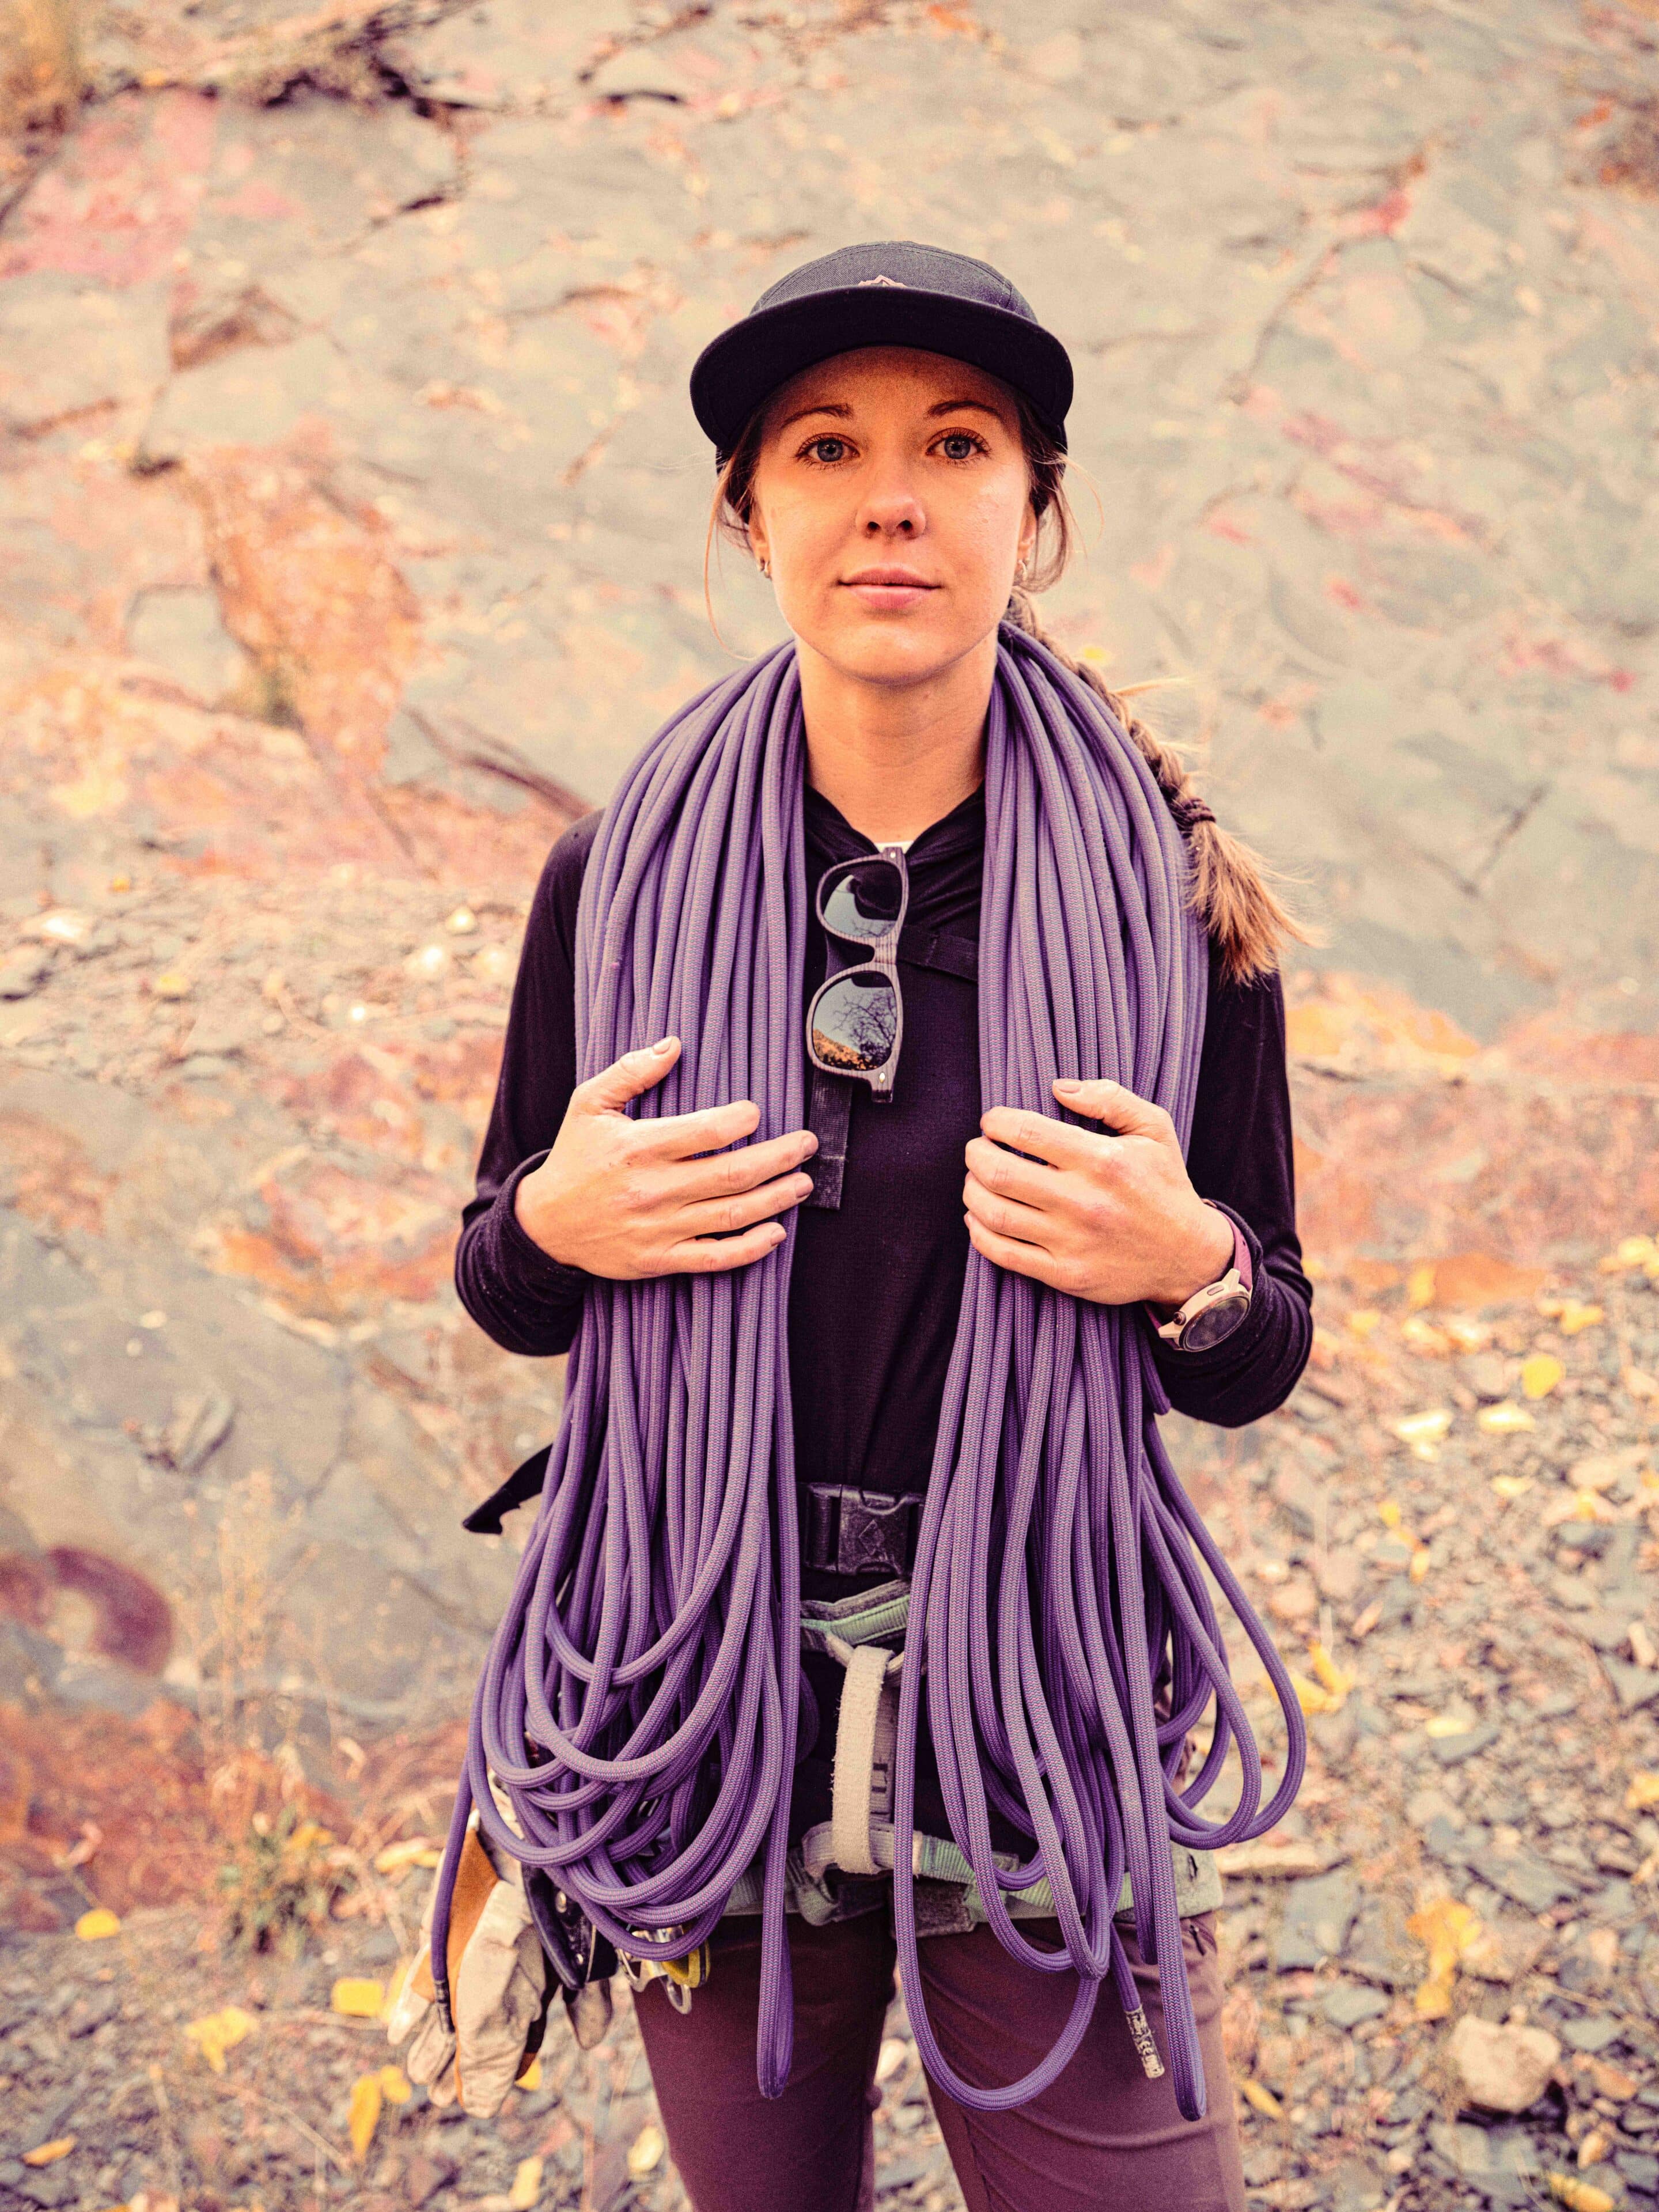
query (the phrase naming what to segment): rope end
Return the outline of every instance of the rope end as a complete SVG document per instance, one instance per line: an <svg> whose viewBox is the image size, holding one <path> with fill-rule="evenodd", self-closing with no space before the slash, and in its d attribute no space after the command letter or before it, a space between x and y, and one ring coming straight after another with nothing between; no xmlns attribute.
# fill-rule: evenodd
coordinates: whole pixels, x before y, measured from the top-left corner
<svg viewBox="0 0 1659 2212"><path fill-rule="evenodd" d="M1144 2006L1138 2006L1125 2014L1126 2023L1146 2077L1153 2080L1163 2077L1165 2071Z"/></svg>

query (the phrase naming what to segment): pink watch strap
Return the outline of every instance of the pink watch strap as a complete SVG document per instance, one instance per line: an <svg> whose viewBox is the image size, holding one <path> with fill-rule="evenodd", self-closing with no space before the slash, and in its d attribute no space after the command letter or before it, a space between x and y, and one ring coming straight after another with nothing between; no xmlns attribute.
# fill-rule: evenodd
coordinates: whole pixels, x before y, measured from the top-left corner
<svg viewBox="0 0 1659 2212"><path fill-rule="evenodd" d="M1253 1266L1248 1242L1237 1221L1212 1201L1202 1201L1223 1215L1232 1230L1234 1244L1232 1265L1237 1269L1245 1289L1254 1293Z"/></svg>

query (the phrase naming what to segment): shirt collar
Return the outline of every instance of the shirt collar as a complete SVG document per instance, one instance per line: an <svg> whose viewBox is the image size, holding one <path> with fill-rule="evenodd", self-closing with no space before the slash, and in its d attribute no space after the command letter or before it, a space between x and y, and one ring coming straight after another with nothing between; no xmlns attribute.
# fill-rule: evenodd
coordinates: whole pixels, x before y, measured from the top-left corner
<svg viewBox="0 0 1659 2212"><path fill-rule="evenodd" d="M982 842L984 835L984 792L982 784L944 816L918 834L909 846L907 860L910 865L952 854ZM877 851L875 842L854 829L823 794L809 786L803 791L803 818L807 841L814 848L827 854L831 862Z"/></svg>

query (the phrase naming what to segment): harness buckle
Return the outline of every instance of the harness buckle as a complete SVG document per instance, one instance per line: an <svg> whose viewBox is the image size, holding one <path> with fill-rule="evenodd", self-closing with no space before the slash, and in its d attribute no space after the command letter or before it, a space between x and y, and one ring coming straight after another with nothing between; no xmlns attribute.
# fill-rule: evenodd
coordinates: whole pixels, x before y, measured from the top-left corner
<svg viewBox="0 0 1659 2212"><path fill-rule="evenodd" d="M892 1494L837 1484L808 1484L808 1513L805 1565L813 1568L848 1575L875 1571L908 1576L913 1562L923 1498L921 1492Z"/></svg>

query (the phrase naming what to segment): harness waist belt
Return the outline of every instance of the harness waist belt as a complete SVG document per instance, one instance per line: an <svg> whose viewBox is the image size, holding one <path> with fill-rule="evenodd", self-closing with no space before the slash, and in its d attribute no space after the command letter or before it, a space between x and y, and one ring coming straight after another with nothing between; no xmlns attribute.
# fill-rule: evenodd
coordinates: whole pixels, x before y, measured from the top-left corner
<svg viewBox="0 0 1659 2212"><path fill-rule="evenodd" d="M807 1485L808 1510L804 1536L803 1565L847 1575L873 1571L908 1576L913 1561L924 1497L919 1492L892 1494L837 1484Z"/></svg>

